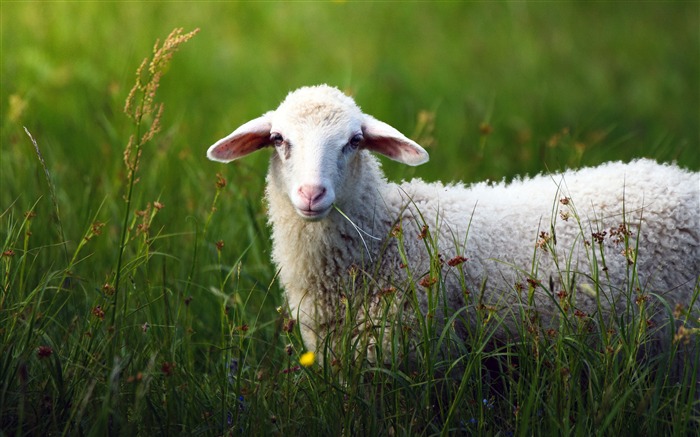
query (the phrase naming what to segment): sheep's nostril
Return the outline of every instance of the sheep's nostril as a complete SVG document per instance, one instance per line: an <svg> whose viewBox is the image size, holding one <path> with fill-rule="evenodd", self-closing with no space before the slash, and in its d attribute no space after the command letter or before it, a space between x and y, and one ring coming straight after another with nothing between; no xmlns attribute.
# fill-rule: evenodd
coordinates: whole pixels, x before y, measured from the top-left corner
<svg viewBox="0 0 700 437"><path fill-rule="evenodd" d="M301 197L309 203L309 207L321 200L324 196L327 191L325 187L318 185L301 185L298 190Z"/></svg>

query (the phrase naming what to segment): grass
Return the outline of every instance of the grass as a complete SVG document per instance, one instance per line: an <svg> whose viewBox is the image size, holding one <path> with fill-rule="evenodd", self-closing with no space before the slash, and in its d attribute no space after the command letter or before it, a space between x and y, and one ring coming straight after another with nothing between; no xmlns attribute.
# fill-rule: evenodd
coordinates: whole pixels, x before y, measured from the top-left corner
<svg viewBox="0 0 700 437"><path fill-rule="evenodd" d="M414 170L386 163L388 176L473 181L647 155L700 170L697 117L700 69L697 5L692 3L591 4L457 3L393 5L339 4L136 4L2 2L2 38L0 196L0 432L6 435L48 434L319 434L468 435L604 434L692 435L700 422L692 373L681 375L682 384L673 384L663 366L672 356L639 368L635 359L650 338L639 318L630 319L612 334L601 328L590 334L596 342L581 341L582 328L603 322L562 318L561 328L550 334L523 323L520 341L494 342L492 336L500 321L495 313L472 302L459 317L474 316L469 345L454 340L454 332L424 320L419 335L407 335L400 324L388 340L395 347L386 367L363 360L365 345L342 333L347 353L335 367L330 359L306 367L299 362L305 351L292 317L285 312L274 266L269 262L269 234L261 201L267 159L262 153L226 169L204 161L206 147L241 123L275 106L291 87L327 81L352 91L364 109L428 146L432 162ZM166 109L137 120L122 113L142 58L175 27L202 30L178 51L160 79L156 96ZM157 121L162 128L147 141L142 137ZM131 143L129 167L123 162L131 134L138 143ZM402 356L414 349L415 365L407 365ZM455 361L460 377L446 377ZM438 342L449 346L450 355L441 355ZM142 73L144 86L154 78Z"/></svg>

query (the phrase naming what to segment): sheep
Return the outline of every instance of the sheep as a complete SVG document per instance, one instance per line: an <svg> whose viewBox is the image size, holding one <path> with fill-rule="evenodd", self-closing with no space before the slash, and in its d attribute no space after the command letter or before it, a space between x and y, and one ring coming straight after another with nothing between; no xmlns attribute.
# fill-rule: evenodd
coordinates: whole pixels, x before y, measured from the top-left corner
<svg viewBox="0 0 700 437"><path fill-rule="evenodd" d="M458 335L466 340L470 323L475 323L477 305L464 309L471 302L505 315L498 335L517 333L518 308L534 313L543 326L556 325L559 316L572 314L618 316L629 310L629 301L665 300L670 308L700 311L696 289L700 271L700 174L642 158L629 163L611 162L599 166L496 183L484 182L471 185L430 183L417 179L396 183L387 181L373 152L414 167L429 161L427 151L392 127L362 112L353 99L331 86L319 85L291 91L277 109L246 123L208 148L207 157L213 161L230 162L266 147L273 148L266 180L266 198L272 234L272 254L291 314L297 319L305 347L319 353L328 345L333 352L335 334L349 325L355 336L367 334L379 341L377 332L400 319L409 326L417 317L428 316L442 324L459 311ZM654 311L652 321L660 326L669 318L669 311ZM404 310L414 294L422 314ZM353 320L344 320L348 304L358 310ZM438 303L431 290L445 290Z"/></svg>

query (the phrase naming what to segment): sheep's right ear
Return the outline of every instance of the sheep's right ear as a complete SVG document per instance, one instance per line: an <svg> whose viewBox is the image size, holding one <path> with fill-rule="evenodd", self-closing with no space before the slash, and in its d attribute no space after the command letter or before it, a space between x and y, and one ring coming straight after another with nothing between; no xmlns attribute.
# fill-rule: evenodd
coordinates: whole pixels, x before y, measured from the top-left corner
<svg viewBox="0 0 700 437"><path fill-rule="evenodd" d="M222 162L229 162L247 155L261 148L271 144L270 138L271 122L268 113L244 124L227 136L218 141L208 149L207 156L210 160Z"/></svg>

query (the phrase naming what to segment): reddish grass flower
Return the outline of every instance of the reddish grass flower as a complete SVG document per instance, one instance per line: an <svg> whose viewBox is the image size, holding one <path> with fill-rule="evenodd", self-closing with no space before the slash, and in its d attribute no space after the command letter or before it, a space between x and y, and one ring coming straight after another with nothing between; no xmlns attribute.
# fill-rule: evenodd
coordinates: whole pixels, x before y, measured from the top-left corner
<svg viewBox="0 0 700 437"><path fill-rule="evenodd" d="M40 359L46 358L52 355L53 351L51 347L50 346L42 345L37 348L37 354Z"/></svg>
<svg viewBox="0 0 700 437"><path fill-rule="evenodd" d="M301 370L301 366L298 365L293 367L285 369L281 372L284 374L293 373L298 371Z"/></svg>
<svg viewBox="0 0 700 437"><path fill-rule="evenodd" d="M592 233L592 237L595 242L599 244L603 244L605 236L607 235L607 232L606 231L602 231L600 232L594 232Z"/></svg>
<svg viewBox="0 0 700 437"><path fill-rule="evenodd" d="M486 136L491 134L492 133L494 129L492 125L486 122L482 122L479 127L479 131L482 136Z"/></svg>
<svg viewBox="0 0 700 437"><path fill-rule="evenodd" d="M163 362L161 366L161 370L163 374L167 377L172 376L175 370L176 366L176 364L171 362Z"/></svg>
<svg viewBox="0 0 700 437"><path fill-rule="evenodd" d="M437 282L437 278L434 278L428 275L424 276L419 283L419 285L424 286L422 287L428 288Z"/></svg>
<svg viewBox="0 0 700 437"><path fill-rule="evenodd" d="M428 234L429 228L429 226L428 225L424 225L421 230L420 234L418 235L418 239L421 240L426 238Z"/></svg>
<svg viewBox="0 0 700 437"><path fill-rule="evenodd" d="M216 176L217 179L216 184L217 189L221 189L225 187L227 185L227 181L226 180L221 173L217 173Z"/></svg>
<svg viewBox="0 0 700 437"><path fill-rule="evenodd" d="M646 302L649 300L649 296L648 295L640 294L635 298L635 302L637 305L641 305L641 304Z"/></svg>
<svg viewBox="0 0 700 437"><path fill-rule="evenodd" d="M447 261L448 266L453 267L457 266L467 261L468 259L463 256L459 255Z"/></svg>
<svg viewBox="0 0 700 437"><path fill-rule="evenodd" d="M105 316L105 312L104 311L101 307L100 304L92 309L92 313L93 315L101 320L104 320Z"/></svg>
<svg viewBox="0 0 700 437"><path fill-rule="evenodd" d="M286 319L284 323L283 324L282 330L285 332L289 333L293 331L294 327L295 327L296 321L295 319Z"/></svg>
<svg viewBox="0 0 700 437"><path fill-rule="evenodd" d="M108 283L105 283L102 288L103 292L108 296L112 296L115 292L115 290L114 286Z"/></svg>
<svg viewBox="0 0 700 437"><path fill-rule="evenodd" d="M540 286L542 282L534 278L526 278L527 283L533 288L536 288Z"/></svg>

